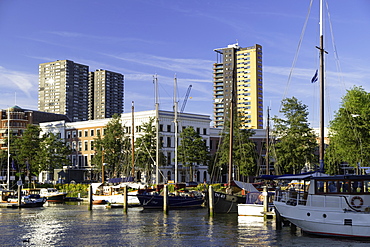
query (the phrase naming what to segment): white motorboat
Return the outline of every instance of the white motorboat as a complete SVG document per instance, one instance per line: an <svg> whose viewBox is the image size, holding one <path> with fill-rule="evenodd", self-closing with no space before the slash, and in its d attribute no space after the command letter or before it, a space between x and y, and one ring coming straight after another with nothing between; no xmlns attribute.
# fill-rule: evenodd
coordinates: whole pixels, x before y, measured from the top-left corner
<svg viewBox="0 0 370 247"><path fill-rule="evenodd" d="M140 184L134 183L122 183L118 185L103 185L100 183L92 183L93 195L92 194L93 202L97 202L100 204L106 203L115 204L115 203L122 204L124 203L124 186L127 186L131 188L143 188L146 186ZM127 201L128 205L139 205L140 203L136 195L138 194L137 189L136 190L130 191L128 193Z"/></svg>
<svg viewBox="0 0 370 247"><path fill-rule="evenodd" d="M264 203L265 196L264 192L254 191L256 192L250 192L246 194L246 202L241 204L238 204L238 216L263 216L267 213L272 214L274 214L274 207L272 202L273 200L274 192L268 192L268 203L267 212L264 212L264 207L263 203Z"/></svg>
<svg viewBox="0 0 370 247"><path fill-rule="evenodd" d="M280 215L302 229L303 231L315 234L348 237L370 237L370 175L354 175L320 176L316 177L308 175L306 175L303 188L299 190L288 190L284 191L278 190L276 192L274 204Z"/></svg>

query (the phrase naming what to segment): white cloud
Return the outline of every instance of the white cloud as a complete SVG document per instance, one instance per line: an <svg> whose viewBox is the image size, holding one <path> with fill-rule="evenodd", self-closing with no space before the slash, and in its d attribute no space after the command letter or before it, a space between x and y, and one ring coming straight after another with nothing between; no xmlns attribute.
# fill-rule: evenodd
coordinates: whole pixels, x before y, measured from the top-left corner
<svg viewBox="0 0 370 247"><path fill-rule="evenodd" d="M38 78L38 76L33 74L23 73L25 72L15 71L9 70L1 66L0 67L0 82L1 88L5 91L17 90L21 90L26 96L31 97L32 92L37 92Z"/></svg>

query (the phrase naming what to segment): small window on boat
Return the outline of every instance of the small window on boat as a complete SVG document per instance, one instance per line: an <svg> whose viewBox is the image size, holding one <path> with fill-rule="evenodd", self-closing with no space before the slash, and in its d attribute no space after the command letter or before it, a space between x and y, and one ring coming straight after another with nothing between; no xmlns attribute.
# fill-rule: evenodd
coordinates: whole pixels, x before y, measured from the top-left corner
<svg viewBox="0 0 370 247"><path fill-rule="evenodd" d="M338 181L328 181L328 183L327 187L328 191L326 191L330 193L334 193L338 192Z"/></svg>
<svg viewBox="0 0 370 247"><path fill-rule="evenodd" d="M364 181L364 191L369 193L370 191L370 181Z"/></svg>
<svg viewBox="0 0 370 247"><path fill-rule="evenodd" d="M351 181L351 191L354 193L362 193L364 192L363 181Z"/></svg>
<svg viewBox="0 0 370 247"><path fill-rule="evenodd" d="M350 192L349 188L350 189L348 181L339 181L339 186L341 194L342 193L346 193Z"/></svg>
<svg viewBox="0 0 370 247"><path fill-rule="evenodd" d="M322 193L326 190L324 190L325 188L323 187L326 187L326 183L325 185L324 181L316 181L316 189L318 193Z"/></svg>

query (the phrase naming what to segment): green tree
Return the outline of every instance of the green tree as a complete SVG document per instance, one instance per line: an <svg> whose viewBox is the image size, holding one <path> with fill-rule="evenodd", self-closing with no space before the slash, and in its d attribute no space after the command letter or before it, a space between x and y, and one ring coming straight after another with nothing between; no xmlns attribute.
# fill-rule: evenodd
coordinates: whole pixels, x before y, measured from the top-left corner
<svg viewBox="0 0 370 247"><path fill-rule="evenodd" d="M347 162L352 166L357 168L358 165L365 166L369 166L370 160L370 93L366 92L362 87L355 87L347 91L347 94L342 99L341 105L334 118L330 123L330 144L326 151L325 159L326 163L325 169L332 174L337 174L340 172L339 165L343 162Z"/></svg>
<svg viewBox="0 0 370 247"><path fill-rule="evenodd" d="M35 125L29 124L24 132L22 136L14 140L14 144L12 148L15 153L15 158L18 164L20 170L24 170L28 168L28 172L33 173L39 171L38 163L40 162L40 155L41 149L40 144L42 140L40 137L41 128Z"/></svg>
<svg viewBox="0 0 370 247"><path fill-rule="evenodd" d="M187 126L180 134L180 144L178 147L178 155L177 153L178 162L182 163L185 167L189 167L190 175L190 180L192 181L194 176L193 173L193 165L198 164L207 164L209 160L209 153L208 148L206 145L206 141L195 131L193 127Z"/></svg>
<svg viewBox="0 0 370 247"><path fill-rule="evenodd" d="M275 145L276 165L277 163L279 169L275 168L276 170L280 170L284 173L299 173L306 163L310 163L311 164L317 162L317 158L314 153L317 147L316 136L309 126L308 119L309 114L306 105L299 101L294 97L290 98L287 98L282 101L282 108L280 111L284 116L284 118L279 118L276 116L272 119L274 123L274 135L279 139Z"/></svg>
<svg viewBox="0 0 370 247"><path fill-rule="evenodd" d="M71 162L68 157L72 152L69 146L67 146L63 140L59 138L57 134L51 133L44 134L40 143L40 150L36 153L38 154L37 175L42 171L47 171L51 172L55 169L61 168L67 164Z"/></svg>
<svg viewBox="0 0 370 247"><path fill-rule="evenodd" d="M94 141L94 146L96 153L93 159L93 163L96 167L98 172L100 172L102 167L102 163L107 164L105 170L109 175L111 177L117 177L121 173L125 174L129 174L131 167L131 163L130 159L131 155L131 144L130 139L126 133L130 134L129 128L126 129L122 124L120 116L121 115L115 114L106 126L104 136L99 135Z"/></svg>
<svg viewBox="0 0 370 247"><path fill-rule="evenodd" d="M242 129L238 116L234 121L233 134L233 147L232 151L233 157L233 166L236 173L236 180L241 180L240 175L244 176L255 175L257 170L257 156L255 144L251 141L250 137L254 134L254 131L249 129ZM229 131L230 127L230 123L226 121L225 130L221 135L222 141L217 152L216 158L217 156L216 165L218 167L222 167L222 171L226 173L229 161L229 156L230 136Z"/></svg>
<svg viewBox="0 0 370 247"><path fill-rule="evenodd" d="M153 170L155 161L156 153L156 129L154 125L154 118L150 118L149 122L144 123L140 126L141 130L144 134L143 136L139 137L135 140L135 165L145 173L147 178L150 178Z"/></svg>

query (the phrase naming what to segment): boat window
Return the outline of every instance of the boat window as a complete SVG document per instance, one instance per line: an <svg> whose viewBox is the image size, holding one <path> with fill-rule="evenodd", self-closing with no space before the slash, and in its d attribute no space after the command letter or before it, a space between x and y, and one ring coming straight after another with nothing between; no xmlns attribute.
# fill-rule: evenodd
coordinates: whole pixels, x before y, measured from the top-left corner
<svg viewBox="0 0 370 247"><path fill-rule="evenodd" d="M343 193L347 193L351 191L349 191L349 186L348 181L339 181L339 188L340 188L339 192Z"/></svg>
<svg viewBox="0 0 370 247"><path fill-rule="evenodd" d="M328 181L328 185L327 186L328 190L327 192L335 193L338 192L338 181Z"/></svg>
<svg viewBox="0 0 370 247"><path fill-rule="evenodd" d="M326 188L326 183L325 185L324 181L322 181L318 180L317 182L316 180L316 188L318 193L322 193L326 190L324 190L324 185Z"/></svg>
<svg viewBox="0 0 370 247"><path fill-rule="evenodd" d="M364 191L363 182L361 181L351 181L351 191L354 193L363 193Z"/></svg>
<svg viewBox="0 0 370 247"><path fill-rule="evenodd" d="M364 191L366 192L370 192L370 181L366 180L368 181L363 181L364 185Z"/></svg>

